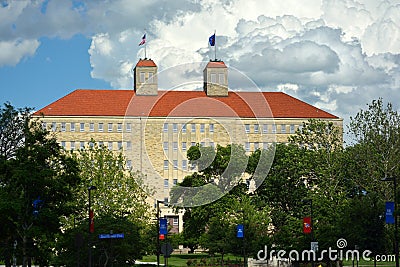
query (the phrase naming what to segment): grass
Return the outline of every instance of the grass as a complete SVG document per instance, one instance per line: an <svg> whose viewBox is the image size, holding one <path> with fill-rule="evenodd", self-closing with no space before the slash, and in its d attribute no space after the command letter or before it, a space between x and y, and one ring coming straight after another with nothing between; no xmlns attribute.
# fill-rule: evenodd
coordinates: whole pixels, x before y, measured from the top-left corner
<svg viewBox="0 0 400 267"><path fill-rule="evenodd" d="M201 259L220 259L221 257L220 255L212 257L207 254L201 253L203 254L172 254L170 258L168 258L168 266L179 267L184 267L188 266L187 263L190 260L195 260L199 263ZM158 261L156 255L150 255L148 256L144 256L142 260L139 261L143 262L154 262ZM243 260L239 257L238 257L228 254L230 255L224 255L224 261L229 259L230 260ZM160 264L164 264L164 258L161 254L160 259Z"/></svg>

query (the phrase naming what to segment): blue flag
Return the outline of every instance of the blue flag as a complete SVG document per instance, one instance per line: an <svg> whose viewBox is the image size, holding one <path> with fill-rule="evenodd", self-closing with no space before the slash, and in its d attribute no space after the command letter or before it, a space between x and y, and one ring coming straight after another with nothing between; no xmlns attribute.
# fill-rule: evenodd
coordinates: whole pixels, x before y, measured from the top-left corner
<svg viewBox="0 0 400 267"><path fill-rule="evenodd" d="M395 211L394 206L395 208L394 202L386 202L386 207L385 216L386 220L385 220L387 224L394 224L395 222L395 217L394 219L395 213L394 215Z"/></svg>
<svg viewBox="0 0 400 267"><path fill-rule="evenodd" d="M210 46L215 46L215 32L213 35L209 37L209 42Z"/></svg>

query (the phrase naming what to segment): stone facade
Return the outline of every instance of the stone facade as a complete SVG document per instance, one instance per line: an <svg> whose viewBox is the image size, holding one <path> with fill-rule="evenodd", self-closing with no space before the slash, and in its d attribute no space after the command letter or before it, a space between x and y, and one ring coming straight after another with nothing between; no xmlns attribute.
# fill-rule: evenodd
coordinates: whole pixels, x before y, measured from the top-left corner
<svg viewBox="0 0 400 267"><path fill-rule="evenodd" d="M126 168L140 171L146 175L146 184L157 192L149 204L155 206L155 199L168 201L171 188L196 170L189 162L186 156L187 150L194 145L211 146L233 144L242 145L248 154L258 149L268 148L272 143L286 143L289 137L311 117L332 122L342 130L342 119L318 109L296 99L281 93L268 95L268 102L264 93L244 93L240 94L228 93L228 70L223 62L209 62L204 70L204 92L158 92L157 68L152 60L140 60L135 69L135 92L124 91L78 90L38 111L35 116L40 117L45 127L54 133L62 146L67 150L77 150L92 144L91 139L115 152L122 151L126 157ZM182 231L182 213L176 214L169 207L162 207L162 216L166 216L173 225L174 231Z"/></svg>

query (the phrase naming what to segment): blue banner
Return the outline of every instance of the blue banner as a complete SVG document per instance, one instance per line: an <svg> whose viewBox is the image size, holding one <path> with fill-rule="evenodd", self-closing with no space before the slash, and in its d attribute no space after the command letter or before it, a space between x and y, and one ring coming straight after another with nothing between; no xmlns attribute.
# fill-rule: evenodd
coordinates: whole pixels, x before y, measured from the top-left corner
<svg viewBox="0 0 400 267"><path fill-rule="evenodd" d="M386 202L386 209L385 213L386 223L389 224L394 224L395 222L394 211L395 213L395 207L394 202Z"/></svg>
<svg viewBox="0 0 400 267"><path fill-rule="evenodd" d="M242 224L238 224L237 227L237 238L244 238L244 225Z"/></svg>
<svg viewBox="0 0 400 267"><path fill-rule="evenodd" d="M159 220L159 234L163 235L167 235L168 233L167 223L167 219L161 218Z"/></svg>

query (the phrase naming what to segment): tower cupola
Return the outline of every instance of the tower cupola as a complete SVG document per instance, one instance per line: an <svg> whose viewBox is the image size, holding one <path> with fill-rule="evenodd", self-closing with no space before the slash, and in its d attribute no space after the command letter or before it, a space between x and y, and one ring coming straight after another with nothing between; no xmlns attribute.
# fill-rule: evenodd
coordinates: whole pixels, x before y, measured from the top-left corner
<svg viewBox="0 0 400 267"><path fill-rule="evenodd" d="M136 95L158 95L158 84L157 73L158 69L156 65L153 60L145 58L146 59L140 59L136 65L134 71L134 88Z"/></svg>
<svg viewBox="0 0 400 267"><path fill-rule="evenodd" d="M210 61L206 66L203 72L204 82L204 90L208 96L228 96L228 69L224 62L215 60L217 61Z"/></svg>

